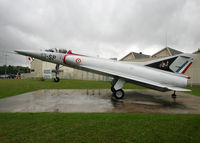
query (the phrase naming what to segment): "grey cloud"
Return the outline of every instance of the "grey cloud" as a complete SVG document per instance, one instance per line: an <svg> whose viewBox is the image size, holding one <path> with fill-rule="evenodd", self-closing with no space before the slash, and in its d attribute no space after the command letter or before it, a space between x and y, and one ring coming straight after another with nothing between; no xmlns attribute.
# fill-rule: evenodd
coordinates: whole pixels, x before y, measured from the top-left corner
<svg viewBox="0 0 200 143"><path fill-rule="evenodd" d="M16 1L6 0L0 0L0 50L12 51L18 49L34 49L36 50L55 47L60 48L72 49L75 52L92 55L98 55L105 58L116 57L120 58L131 51L136 51L149 52L147 54L153 54L148 51L156 52L156 50L164 48L165 44L165 36L167 32L168 45L179 50L186 52L192 52L196 50L200 47L200 41L199 43L200 33L199 27L200 21L200 2L197 0L169 0L167 1L153 0L88 0L84 1L80 0L62 0L58 1L50 0L31 0L27 1L21 0ZM25 59L14 56L15 62L9 62L15 64L20 64ZM1 55L0 63L3 64L3 60Z"/></svg>

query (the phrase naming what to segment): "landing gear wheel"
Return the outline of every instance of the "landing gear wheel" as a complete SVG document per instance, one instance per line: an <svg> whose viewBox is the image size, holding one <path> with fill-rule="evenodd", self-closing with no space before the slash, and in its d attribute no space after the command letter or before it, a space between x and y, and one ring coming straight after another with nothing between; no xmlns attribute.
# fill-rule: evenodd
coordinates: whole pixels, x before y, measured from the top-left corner
<svg viewBox="0 0 200 143"><path fill-rule="evenodd" d="M114 92L113 93L116 99L122 99L124 96L124 91L121 89L118 90Z"/></svg>
<svg viewBox="0 0 200 143"><path fill-rule="evenodd" d="M59 77L55 77L54 80L54 82L59 82L60 80L60 78Z"/></svg>

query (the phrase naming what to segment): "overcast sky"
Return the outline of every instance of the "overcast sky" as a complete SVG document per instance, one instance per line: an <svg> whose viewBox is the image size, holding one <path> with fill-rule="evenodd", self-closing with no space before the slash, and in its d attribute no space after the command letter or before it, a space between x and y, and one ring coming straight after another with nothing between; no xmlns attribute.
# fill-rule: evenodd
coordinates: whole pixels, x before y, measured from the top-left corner
<svg viewBox="0 0 200 143"><path fill-rule="evenodd" d="M1 51L12 51L22 49L29 49L36 50L52 48L61 48L70 49L76 53L87 54L91 56L99 56L105 58L110 58L114 57L121 58L130 52L142 52L151 55L165 47L167 38L167 45L172 48L185 52L191 53L200 48L200 0L114 0L0 0L0 65L5 64L5 54ZM7 61L8 64L17 65L23 65L28 63L23 56L8 54Z"/></svg>

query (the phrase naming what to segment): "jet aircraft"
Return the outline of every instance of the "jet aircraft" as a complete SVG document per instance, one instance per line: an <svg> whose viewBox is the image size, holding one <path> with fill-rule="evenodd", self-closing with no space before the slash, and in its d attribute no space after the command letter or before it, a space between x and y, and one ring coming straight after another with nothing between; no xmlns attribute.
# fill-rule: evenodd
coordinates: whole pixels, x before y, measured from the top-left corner
<svg viewBox="0 0 200 143"><path fill-rule="evenodd" d="M187 85L187 80L191 78L184 74L188 69L191 65L193 61L197 56L193 54L186 54L186 53L164 58L151 61L147 62L132 62L118 61L99 58L78 54L72 53L72 51L62 50L55 50L49 49L51 50L40 51L20 50L14 51L17 53L23 55L28 56L56 64L56 74L54 80L55 82L59 82L59 77L57 76L59 72L59 66L61 65L82 70L110 76L114 78L111 82L111 89L116 99L122 99L125 94L122 88L123 88L125 82L133 83L145 87L163 92L169 91L173 91L172 98L176 98L175 91L191 91L188 89L184 89Z"/></svg>

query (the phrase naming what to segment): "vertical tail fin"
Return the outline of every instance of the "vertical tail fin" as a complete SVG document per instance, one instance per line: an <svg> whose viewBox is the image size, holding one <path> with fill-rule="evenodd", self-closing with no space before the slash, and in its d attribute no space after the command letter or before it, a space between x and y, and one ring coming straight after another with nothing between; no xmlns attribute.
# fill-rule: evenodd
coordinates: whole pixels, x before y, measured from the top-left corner
<svg viewBox="0 0 200 143"><path fill-rule="evenodd" d="M178 73L182 73L183 75L189 68L192 64L192 63L196 57L196 55L192 54L183 54L179 55L177 59L170 65L170 70L171 68L174 72Z"/></svg>
<svg viewBox="0 0 200 143"><path fill-rule="evenodd" d="M174 56L173 56L161 59L155 60L156 61L151 61L144 65L146 66L153 67L151 68L156 68L158 69L167 71L176 73L180 73L184 74L189 68L192 64L192 63L196 57L196 55L194 54L182 54Z"/></svg>

